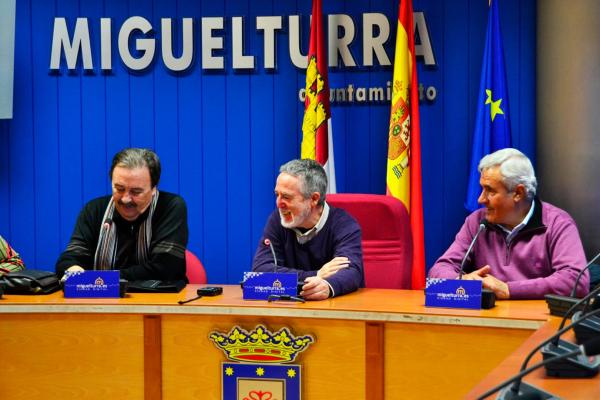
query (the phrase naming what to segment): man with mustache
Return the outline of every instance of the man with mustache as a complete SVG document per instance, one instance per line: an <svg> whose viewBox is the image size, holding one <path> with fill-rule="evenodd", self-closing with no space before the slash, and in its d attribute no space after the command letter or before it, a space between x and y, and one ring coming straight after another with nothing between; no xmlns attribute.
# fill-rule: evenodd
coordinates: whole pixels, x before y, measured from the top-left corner
<svg viewBox="0 0 600 400"><path fill-rule="evenodd" d="M326 202L327 175L321 165L314 160L304 159L291 161L281 166L275 189L276 203L277 209L270 216L267 222L253 261L253 271L272 272L277 268L277 272L297 272L299 279L305 283L301 295L307 300L320 300L349 293L364 286L364 277L360 225L344 210L329 206ZM276 268L269 246L274 248L278 264Z"/></svg>
<svg viewBox="0 0 600 400"><path fill-rule="evenodd" d="M575 222L566 212L550 204L540 201L536 196L537 182L532 164L525 155L516 149L506 148L483 157L478 166L482 191L478 201L484 207L469 215L450 247L436 262L428 273L431 278L457 278L462 260L482 221L487 220L487 226L478 238L466 265L464 279L481 280L483 287L494 291L498 299L540 299L546 294L569 295L575 283L576 277L586 264L584 251ZM577 289L578 296L583 296L589 292L589 276L586 270L579 283Z"/></svg>
<svg viewBox="0 0 600 400"><path fill-rule="evenodd" d="M56 263L56 272L61 277L65 271L78 271L86 269L104 270L119 269L123 278L131 281L152 279L169 281L186 279L185 249L188 237L186 202L180 196L163 191L159 192L157 187L162 169L158 156L148 149L130 148L121 151L114 156L109 175L112 181L112 196L104 196L88 202L80 213L69 244Z"/></svg>

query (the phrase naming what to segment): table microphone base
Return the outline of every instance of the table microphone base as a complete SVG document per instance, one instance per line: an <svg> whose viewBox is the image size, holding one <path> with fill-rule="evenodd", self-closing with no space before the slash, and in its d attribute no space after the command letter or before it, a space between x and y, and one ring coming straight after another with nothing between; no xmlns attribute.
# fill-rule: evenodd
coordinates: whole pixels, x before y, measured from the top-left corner
<svg viewBox="0 0 600 400"><path fill-rule="evenodd" d="M495 307L495 303L496 297L494 292L488 289L482 289L482 309L490 309L494 307Z"/></svg>
<svg viewBox="0 0 600 400"><path fill-rule="evenodd" d="M520 384L518 392L512 391L512 384L504 388L498 395L496 399L498 400L529 399L543 400L550 399L559 399L551 394L543 390L532 385L526 383L522 381Z"/></svg>
<svg viewBox="0 0 600 400"><path fill-rule="evenodd" d="M600 360L597 356L589 357L579 355L552 362L546 365L546 373L548 376L569 378L579 378L592 377L598 374L600 367ZM544 346L541 350L544 360L548 360L557 356L577 350L579 346L573 343L562 340L558 340L558 344L550 343Z"/></svg>
<svg viewBox="0 0 600 400"><path fill-rule="evenodd" d="M594 316L587 317L573 328L575 333L577 343L581 344L599 336L600 336L600 317L594 315ZM582 312L578 311L571 317L571 322L576 322L581 318Z"/></svg>

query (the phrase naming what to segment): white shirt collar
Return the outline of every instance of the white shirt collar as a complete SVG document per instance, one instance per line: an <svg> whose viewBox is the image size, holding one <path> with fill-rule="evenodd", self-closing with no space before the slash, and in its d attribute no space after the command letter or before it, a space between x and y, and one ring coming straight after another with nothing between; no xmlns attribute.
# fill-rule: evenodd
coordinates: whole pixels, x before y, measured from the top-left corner
<svg viewBox="0 0 600 400"><path fill-rule="evenodd" d="M301 244L307 243L309 241L313 238L321 231L325 224L327 220L330 209L326 201L323 206L323 210L318 222L314 227L310 229L305 232L301 232L298 228L292 228L296 235L297 241Z"/></svg>
<svg viewBox="0 0 600 400"><path fill-rule="evenodd" d="M507 243L511 241L517 233L525 227L531 218L532 217L535 206L535 201L531 201L531 206L528 212L522 221L516 226L511 230L501 225L498 225L503 231L507 233L506 241Z"/></svg>

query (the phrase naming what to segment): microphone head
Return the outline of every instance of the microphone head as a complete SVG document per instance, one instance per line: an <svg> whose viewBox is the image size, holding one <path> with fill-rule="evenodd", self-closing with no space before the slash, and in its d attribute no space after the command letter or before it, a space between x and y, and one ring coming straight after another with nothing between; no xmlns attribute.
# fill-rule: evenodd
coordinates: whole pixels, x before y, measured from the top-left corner
<svg viewBox="0 0 600 400"><path fill-rule="evenodd" d="M485 218L480 221L480 223L479 228L481 229L485 229L489 226L489 222Z"/></svg>
<svg viewBox="0 0 600 400"><path fill-rule="evenodd" d="M267 238L266 237L263 241L264 245L268 247L272 246L271 245L271 243L269 239Z"/></svg>

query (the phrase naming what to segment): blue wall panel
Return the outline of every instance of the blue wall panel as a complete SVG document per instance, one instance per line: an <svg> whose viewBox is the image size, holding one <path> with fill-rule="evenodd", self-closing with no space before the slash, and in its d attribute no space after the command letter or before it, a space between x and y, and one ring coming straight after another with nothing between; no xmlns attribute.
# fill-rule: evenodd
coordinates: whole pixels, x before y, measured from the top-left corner
<svg viewBox="0 0 600 400"><path fill-rule="evenodd" d="M0 158L0 232L5 232L5 236L10 230L10 214L9 210L10 198L10 185L9 158ZM0 122L0 149L7 149L10 147L9 142L9 124L1 119Z"/></svg>
<svg viewBox="0 0 600 400"><path fill-rule="evenodd" d="M52 269L56 258L67 243L81 205L93 198L111 192L107 173L113 153L127 146L154 148L164 162L160 189L180 193L187 201L190 232L189 248L203 260L211 282L239 282L242 272L248 269L265 221L274 206L273 188L279 165L299 155L303 109L297 91L304 87L305 73L292 64L289 54L289 15L301 15L301 52L307 54L311 5L309 0L230 0L226 1L162 0L59 0L52 2L33 0L17 4L14 119L0 122L0 233L11 241L31 267ZM437 98L420 102L426 252L428 268L451 241L466 215L463 206L487 17L487 0L414 0L414 9L425 13L437 66L426 66L418 59L419 82L437 89ZM331 103L338 190L344 192L384 193L390 103ZM501 5L514 143L533 158L535 154L535 1L502 0ZM385 49L393 61L398 3L386 0L354 1L333 0L324 2L324 22L329 14L349 14L354 22L356 35L349 48L358 66L329 68L330 88L384 87L392 78L392 66L363 66L363 12L384 13L392 25ZM57 73L49 70L54 17L65 17L71 33L78 17L87 17L90 26L94 71L83 71L80 59L77 69L70 72L63 61ZM153 63L146 71L131 73L120 58L116 38L124 21L132 16L142 16L152 23L156 49ZM194 17L194 61L188 72L169 72L161 58L160 18L174 18L173 41L176 56L181 52L182 17ZM225 28L213 35L223 37L224 49L214 54L224 56L225 70L202 70L201 16L225 16ZM256 16L282 16L282 29L276 32L276 69L264 69L264 35L256 30ZM254 70L235 70L232 64L232 16L244 16L244 53L256 56ZM112 18L112 71L100 71L100 17Z"/></svg>
<svg viewBox="0 0 600 400"><path fill-rule="evenodd" d="M60 222L59 213L60 191L59 178L60 151L59 142L59 115L60 100L58 91L59 79L55 76L48 76L47 68L48 62L48 51L51 45L51 35L36 35L32 41L33 84L34 88L33 106L34 160L33 166L34 178L34 206L35 230L28 233L28 237L35 237L35 252L34 265L44 268L50 267L60 247L59 242ZM49 26L56 12L54 2L42 2L32 9L31 21L33 27ZM80 135L77 130L71 135Z"/></svg>
<svg viewBox="0 0 600 400"><path fill-rule="evenodd" d="M204 232L203 228L204 212L204 192L203 157L202 126L203 116L201 108L202 100L200 95L203 91L202 74L198 73L198 67L192 73L188 73L184 78L177 79L178 89L178 114L179 132L187 134L179 134L179 179L180 193L186 200L188 208L189 243L188 248L204 261ZM201 2L177 2L179 16L191 16L202 15ZM213 271L217 267L207 267L208 279L213 279ZM195 32L199 32L200 26L198 22L194 26ZM195 62L196 67L199 61L197 56ZM208 197L212 194L207 192Z"/></svg>
<svg viewBox="0 0 600 400"><path fill-rule="evenodd" d="M17 7L17 20L15 36L19 38L20 50L15 52L14 89L14 110L20 114L13 116L12 120L3 122L7 128L5 132L8 136L8 148L2 148L2 158L7 160L9 202L6 207L9 214L9 220L8 224L10 231L3 231L1 234L14 243L26 263L35 264L35 247L34 234L35 230L34 215L34 179L33 168L35 160L33 150L33 82L32 78L33 74L32 52L31 13L28 2Z"/></svg>

